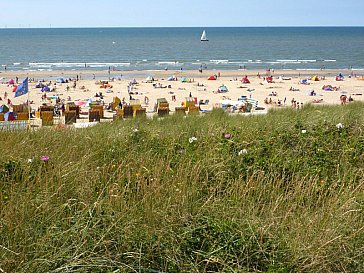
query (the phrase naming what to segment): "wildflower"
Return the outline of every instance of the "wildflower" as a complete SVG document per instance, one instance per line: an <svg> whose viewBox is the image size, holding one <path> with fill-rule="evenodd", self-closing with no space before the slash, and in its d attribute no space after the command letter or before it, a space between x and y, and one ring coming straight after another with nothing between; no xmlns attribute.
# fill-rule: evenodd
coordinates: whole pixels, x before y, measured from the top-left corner
<svg viewBox="0 0 364 273"><path fill-rule="evenodd" d="M50 156L44 155L42 156L41 156L40 160L45 162L49 161L50 158L48 157Z"/></svg>
<svg viewBox="0 0 364 273"><path fill-rule="evenodd" d="M136 127L134 130L133 128L133 133L137 133L139 131Z"/></svg>
<svg viewBox="0 0 364 273"><path fill-rule="evenodd" d="M197 138L196 137L192 137L190 138L189 139L189 143L191 143L191 144L195 141L197 141Z"/></svg>
<svg viewBox="0 0 364 273"><path fill-rule="evenodd" d="M28 163L32 163L33 161L33 159L28 159L27 161Z"/></svg>
<svg viewBox="0 0 364 273"><path fill-rule="evenodd" d="M243 149L239 151L238 155L240 156L244 154L248 154L246 153L248 152L247 149Z"/></svg>
<svg viewBox="0 0 364 273"><path fill-rule="evenodd" d="M340 129L344 128L344 125L342 123L338 123L336 126L336 128Z"/></svg>
<svg viewBox="0 0 364 273"><path fill-rule="evenodd" d="M231 134L226 134L224 136L226 139L230 139L231 138Z"/></svg>
<svg viewBox="0 0 364 273"><path fill-rule="evenodd" d="M307 133L307 130L304 129L300 132L303 134Z"/></svg>

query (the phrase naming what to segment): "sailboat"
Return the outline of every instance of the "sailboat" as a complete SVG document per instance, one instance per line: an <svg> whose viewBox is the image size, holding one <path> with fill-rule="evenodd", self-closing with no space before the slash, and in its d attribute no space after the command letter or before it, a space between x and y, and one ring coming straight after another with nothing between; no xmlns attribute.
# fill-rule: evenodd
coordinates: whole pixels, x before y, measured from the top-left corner
<svg viewBox="0 0 364 273"><path fill-rule="evenodd" d="M207 38L205 30L204 30L201 36L201 40L202 42L207 41L209 41Z"/></svg>

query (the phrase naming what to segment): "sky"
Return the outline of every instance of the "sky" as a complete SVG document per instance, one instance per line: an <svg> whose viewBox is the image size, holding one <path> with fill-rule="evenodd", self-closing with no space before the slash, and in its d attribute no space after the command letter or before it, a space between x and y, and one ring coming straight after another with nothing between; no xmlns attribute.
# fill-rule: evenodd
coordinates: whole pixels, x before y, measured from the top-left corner
<svg viewBox="0 0 364 273"><path fill-rule="evenodd" d="M178 0L174 1L160 0L31 0L0 0L0 24L0 28L19 27L23 28L52 27L210 27L235 26L239 27L250 26L364 26L364 0L207 0Z"/></svg>

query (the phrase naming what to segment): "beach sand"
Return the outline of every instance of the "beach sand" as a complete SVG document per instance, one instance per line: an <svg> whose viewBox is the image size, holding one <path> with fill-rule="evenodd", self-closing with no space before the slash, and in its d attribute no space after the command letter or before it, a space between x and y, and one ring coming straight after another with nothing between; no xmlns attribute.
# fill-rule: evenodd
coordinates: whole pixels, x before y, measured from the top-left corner
<svg viewBox="0 0 364 273"><path fill-rule="evenodd" d="M140 84L134 87L132 97L141 101L143 107L147 107L147 112L152 112L158 98L166 98L170 104L170 108L172 111L191 95L199 100L209 100L209 106L203 106L208 109L218 105L221 100L226 99L236 100L242 95L259 101L259 106L265 108L263 112L272 107L277 107L278 99L289 108L292 100L305 104L311 103L315 100L322 100L321 104L340 104L340 94L345 94L352 97L356 101L364 101L364 96L360 95L364 92L364 82L354 77L349 78L350 71L342 72L345 77L343 81L336 81L334 76L342 71L274 71L273 76L275 83L263 84L263 79L266 75L266 71L224 71L205 71L201 73L197 71L110 71L110 77L116 78L111 84L111 93L107 93L105 89L101 89L99 85L94 83L98 80L108 80L108 71L60 71L18 72L0 72L1 81L0 88L1 105L8 103L4 98L5 91L14 105L26 102L28 96L24 95L16 98L13 97L12 87L7 85L7 80L18 78L20 84L27 76L36 82L29 82L29 97L34 103L31 109L36 109L45 102L40 99L44 93L35 87L38 80L52 81L52 87L56 79L60 77L69 78L78 78L76 89L72 88L72 83L56 83L56 92L48 92L47 96L59 96L67 101L68 96L73 101L84 101L90 98L95 102L98 98L94 96L98 92L103 92L105 104L111 103L116 96L129 102L128 85L131 80L135 79ZM298 83L300 79L309 79L316 74L321 78L325 76L325 80L315 81L309 81L311 85L303 85ZM145 83L147 75L153 76L157 85L170 86L172 88L155 88L152 83ZM339 91L325 91L321 89L325 85L340 87ZM228 89L228 93L216 93L220 85L225 85ZM242 84L241 80L247 74L251 84ZM220 74L220 77L215 81L207 80L209 76ZM167 81L168 77L173 75L177 77L179 81ZM276 78L283 75L292 79L280 81ZM192 81L185 83L181 82L181 77L186 77ZM314 90L317 96L308 96L309 90ZM263 102L267 98L272 100L272 104L267 105ZM149 105L143 104L146 96L149 100ZM288 91L292 87L300 91ZM278 96L271 96L273 91ZM172 101L172 96L175 96L176 101ZM111 117L112 112L105 115ZM67 85L71 88L66 92ZM259 72L261 78L256 77Z"/></svg>

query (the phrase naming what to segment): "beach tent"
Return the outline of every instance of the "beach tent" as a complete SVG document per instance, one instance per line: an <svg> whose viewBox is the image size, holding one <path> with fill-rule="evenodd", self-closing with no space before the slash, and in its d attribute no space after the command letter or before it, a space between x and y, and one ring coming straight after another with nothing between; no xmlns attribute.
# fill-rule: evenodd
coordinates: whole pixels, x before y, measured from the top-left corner
<svg viewBox="0 0 364 273"><path fill-rule="evenodd" d="M181 82L189 82L189 79L186 77L182 77L181 80Z"/></svg>
<svg viewBox="0 0 364 273"><path fill-rule="evenodd" d="M13 85L15 83L14 79L10 79L8 82L8 85Z"/></svg>
<svg viewBox="0 0 364 273"><path fill-rule="evenodd" d="M177 81L177 77L173 75L173 76L170 77L166 80L171 81Z"/></svg>
<svg viewBox="0 0 364 273"><path fill-rule="evenodd" d="M299 81L299 84L304 84L305 85L309 84L307 79L303 79Z"/></svg>
<svg viewBox="0 0 364 273"><path fill-rule="evenodd" d="M0 106L0 113L7 113L9 110L8 106L4 105L2 106Z"/></svg>
<svg viewBox="0 0 364 273"><path fill-rule="evenodd" d="M61 77L62 78L59 78L55 81L58 83L66 83L65 79Z"/></svg>
<svg viewBox="0 0 364 273"><path fill-rule="evenodd" d="M151 76L148 76L146 79L147 84L148 83L152 83L154 80L155 79Z"/></svg>
<svg viewBox="0 0 364 273"><path fill-rule="evenodd" d="M224 93L228 92L228 90L226 86L224 85L223 85L219 87L218 90L219 93Z"/></svg>
<svg viewBox="0 0 364 273"><path fill-rule="evenodd" d="M250 80L246 77L245 77L240 81L245 84L250 84Z"/></svg>
<svg viewBox="0 0 364 273"><path fill-rule="evenodd" d="M245 102L244 101L240 101L226 100L221 100L220 103L222 108L225 109L230 106L235 106L240 107L245 105Z"/></svg>
<svg viewBox="0 0 364 273"><path fill-rule="evenodd" d="M216 76L211 76L207 79L210 80L217 80Z"/></svg>
<svg viewBox="0 0 364 273"><path fill-rule="evenodd" d="M44 86L41 90L43 92L50 92L50 88L48 86Z"/></svg>
<svg viewBox="0 0 364 273"><path fill-rule="evenodd" d="M319 79L317 75L316 75L312 77L311 80L312 81L319 81Z"/></svg>
<svg viewBox="0 0 364 273"><path fill-rule="evenodd" d="M4 117L5 121L13 121L15 120L15 116L13 112L8 112L4 114Z"/></svg>
<svg viewBox="0 0 364 273"><path fill-rule="evenodd" d="M84 107L85 107L89 108L91 103L92 103L92 98L89 98L86 103L85 105L84 103Z"/></svg>

